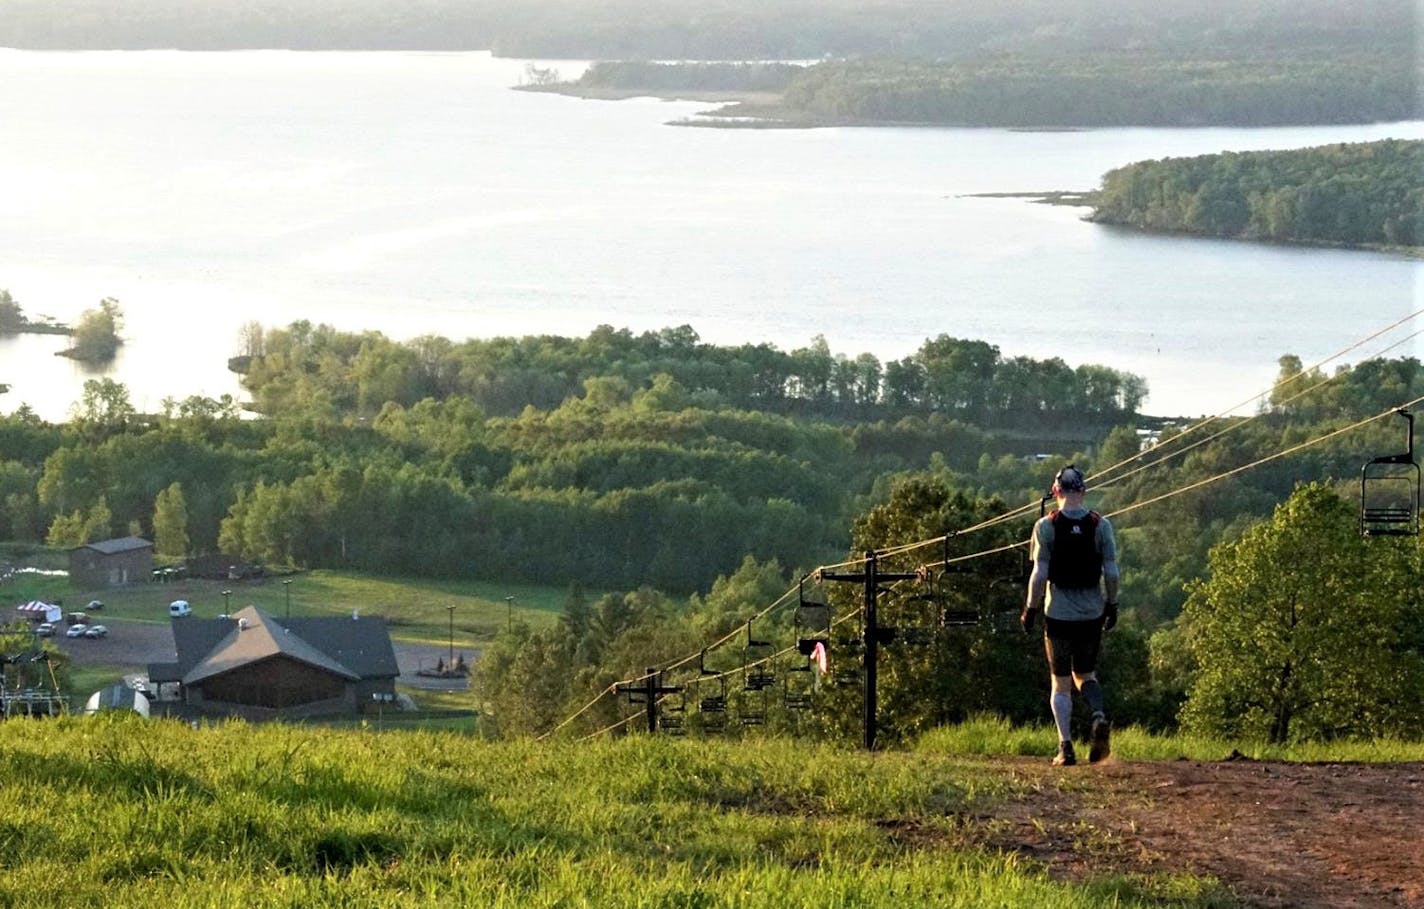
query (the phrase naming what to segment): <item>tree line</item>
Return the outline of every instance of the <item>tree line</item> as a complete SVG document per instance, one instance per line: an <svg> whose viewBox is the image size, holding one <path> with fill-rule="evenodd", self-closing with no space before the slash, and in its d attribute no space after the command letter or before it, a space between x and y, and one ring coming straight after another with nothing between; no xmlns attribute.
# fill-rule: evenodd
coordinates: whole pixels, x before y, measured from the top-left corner
<svg viewBox="0 0 1424 909"><path fill-rule="evenodd" d="M1229 4L1188 0L1068 0L1010 0L990 5L961 1L934 4L895 0L868 6L855 0L668 0L655 4L610 0L481 0L430 0L417 4L392 4L377 0L306 0L302 2L210 0L196 17L186 0L6 0L0 23L0 46L43 49L238 48L483 50L511 57L584 59L737 60L802 60L829 57L963 58L970 55L1053 52L1070 56L1116 46L1183 54L1255 55L1265 49L1295 49L1323 56L1338 48L1370 48L1383 55L1413 59L1414 6L1407 0L1379 0L1365 4L1342 4L1328 0L1234 0Z"/></svg>
<svg viewBox="0 0 1424 909"><path fill-rule="evenodd" d="M786 107L826 118L991 127L1250 126L1376 122L1416 118L1420 112L1415 59L1363 51L1333 51L1327 55L1232 57L1096 50L1072 55L1000 55L985 59L937 61L901 60L852 60L823 62L803 69L788 83L783 100Z"/></svg>
<svg viewBox="0 0 1424 909"><path fill-rule="evenodd" d="M1224 237L1353 245L1424 246L1424 141L1384 140L1379 142L1340 144L1290 151L1235 152L1136 163L1108 172L1094 198L1093 220L1156 230L1182 231Z"/></svg>
<svg viewBox="0 0 1424 909"><path fill-rule="evenodd" d="M250 324L242 332L242 354L232 361L258 412L276 414L297 406L325 408L332 416L375 415L390 402L409 407L425 399L466 398L490 416L515 415L527 407L549 409L574 396L647 410L693 407L816 416L865 422L931 413L987 427L1042 428L1112 424L1137 412L1148 391L1142 377L1097 364L1069 365L1060 358L1004 357L996 345L942 335L927 340L911 355L883 363L869 352L852 356L832 351L823 336L789 353L771 344L716 345L704 343L689 325L639 333L600 325L585 338L538 336L453 341L429 336L401 343L374 332L350 333L299 321L283 329Z"/></svg>

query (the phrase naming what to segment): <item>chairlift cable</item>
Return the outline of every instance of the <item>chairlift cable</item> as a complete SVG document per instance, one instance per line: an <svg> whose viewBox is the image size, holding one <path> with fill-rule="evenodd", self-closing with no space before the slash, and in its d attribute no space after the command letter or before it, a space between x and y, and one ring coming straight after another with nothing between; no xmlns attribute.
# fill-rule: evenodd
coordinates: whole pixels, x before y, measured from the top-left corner
<svg viewBox="0 0 1424 909"><path fill-rule="evenodd" d="M1101 481L1102 475L1131 462L1137 457L1127 459L1088 477L1096 488L1108 487L1159 464L1172 460L1235 430L1265 415L1263 411L1233 423L1229 426L1188 446L1174 450L1149 463L1143 464L1126 473ZM1346 374L1337 372L1281 400L1278 406L1284 406L1340 378ZM1412 333L1377 352L1376 357L1424 333L1423 329ZM1284 385L1298 377L1294 376L1278 385ZM1319 366L1311 366L1312 371Z"/></svg>
<svg viewBox="0 0 1424 909"><path fill-rule="evenodd" d="M593 707L607 695L614 692L616 688L616 683L608 686L584 706L557 725L536 738L535 742L542 741L556 733Z"/></svg>
<svg viewBox="0 0 1424 909"><path fill-rule="evenodd" d="M1170 440L1174 442L1247 405L1263 398L1319 368L1357 349L1367 343L1424 314L1424 309L1415 311L1303 369L1295 375L1279 380L1266 390L1255 394L1228 408L1189 426ZM1146 452L1139 453L1099 471L1091 479L1097 479L1143 456ZM1404 341L1400 341L1385 348L1382 353ZM1419 333L1415 333L1402 340L1408 340Z"/></svg>
<svg viewBox="0 0 1424 909"><path fill-rule="evenodd" d="M581 743L613 731L635 720L643 718L640 714L634 713L626 718L595 732L584 736L576 740L576 743Z"/></svg>
<svg viewBox="0 0 1424 909"><path fill-rule="evenodd" d="M1196 422L1175 435L1166 444L1174 443L1224 417L1228 414L1295 381L1302 375L1306 375L1424 314L1424 308L1411 313L1305 368L1298 374L1276 382L1271 388L1253 395L1215 415ZM1125 478L1128 474L1107 480L1102 477L1124 466L1158 452L1150 450L1135 454L1115 464L1098 471L1087 479L1099 486ZM962 535L1006 522L1032 510L1037 504L1032 502L1004 514L958 531L956 535ZM1414 332L1377 352L1374 356L1379 356L1424 332ZM1150 463L1136 469L1133 473L1172 458L1176 453L1159 456ZM1291 397L1287 402L1320 386L1316 385ZM1334 375L1325 381L1333 380Z"/></svg>
<svg viewBox="0 0 1424 909"><path fill-rule="evenodd" d="M1115 517L1207 485L1290 455L1394 414L1399 410L1410 408L1424 401L1424 395L1403 404L1390 408L1380 413L1357 422L1263 457L1254 461L1200 480L1148 499L1105 513L1103 517ZM924 568L934 568L1011 550L1028 545L1027 540L929 564Z"/></svg>
<svg viewBox="0 0 1424 909"><path fill-rule="evenodd" d="M1253 401L1260 399L1310 373L1424 314L1423 308L1405 316L1303 369L1301 373L1276 382L1271 388L1253 395L1225 410L1192 424L1171 438L1166 444L1174 443ZM1113 483L1150 467L1164 462L1198 445L1218 437L1223 433L1218 433L1185 449L1165 455L1154 449L1137 453L1086 478L1099 486ZM1033 510L1038 504L1031 502L997 516L954 532L957 537L1011 521ZM880 555L894 555L942 542L943 536L878 551ZM1161 455L1152 461L1116 478L1102 480L1104 476L1135 461L1141 460L1151 454ZM1420 335L1424 330L1418 330L1376 352L1373 356L1377 357ZM1338 377L1338 373L1294 395L1282 403L1287 403ZM951 561L963 561L986 553L958 558ZM1233 424L1232 428L1242 425L1255 417ZM934 567L949 563L941 561L924 567Z"/></svg>
<svg viewBox="0 0 1424 909"><path fill-rule="evenodd" d="M1394 414L1398 410L1407 409L1424 401L1423 395L1397 407L1392 407L1380 413L1318 437L1266 456L1255 461L1160 495L1108 513L1107 517L1120 515L1201 487L1248 470L1328 440Z"/></svg>

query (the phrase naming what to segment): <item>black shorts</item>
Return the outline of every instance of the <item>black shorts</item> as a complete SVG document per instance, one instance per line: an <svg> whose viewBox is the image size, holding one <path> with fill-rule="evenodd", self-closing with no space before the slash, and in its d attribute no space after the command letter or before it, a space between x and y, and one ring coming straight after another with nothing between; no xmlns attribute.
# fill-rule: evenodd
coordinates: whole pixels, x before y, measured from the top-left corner
<svg viewBox="0 0 1424 909"><path fill-rule="evenodd" d="M1047 656L1053 676L1085 675L1095 671L1101 645L1105 615L1096 619L1075 621L1050 618L1045 618L1045 643Z"/></svg>

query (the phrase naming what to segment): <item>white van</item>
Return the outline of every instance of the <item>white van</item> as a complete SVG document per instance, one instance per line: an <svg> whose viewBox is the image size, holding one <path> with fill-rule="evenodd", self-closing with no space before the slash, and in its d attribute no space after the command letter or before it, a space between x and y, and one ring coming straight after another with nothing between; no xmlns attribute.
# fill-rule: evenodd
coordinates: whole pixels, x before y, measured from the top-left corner
<svg viewBox="0 0 1424 909"><path fill-rule="evenodd" d="M182 617L189 616L192 611L189 603L184 600L177 600L170 603L169 610L170 617Z"/></svg>

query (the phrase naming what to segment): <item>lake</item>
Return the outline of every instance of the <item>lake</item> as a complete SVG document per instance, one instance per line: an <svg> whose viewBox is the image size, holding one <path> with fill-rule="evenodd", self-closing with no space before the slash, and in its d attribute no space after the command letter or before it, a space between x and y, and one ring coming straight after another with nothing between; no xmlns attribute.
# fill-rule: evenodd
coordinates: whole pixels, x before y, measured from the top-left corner
<svg viewBox="0 0 1424 909"><path fill-rule="evenodd" d="M105 373L125 383L140 410L157 409L163 398L240 392L225 365L245 321L284 325L299 318L403 339L429 333L455 338L532 334L582 335L602 323L641 331L687 323L710 343L770 342L790 351L824 334L834 352L898 360L938 333L990 341L1004 353L1108 364L1147 377L1149 413L1180 415L1214 414L1268 387L1284 352L1314 362L1420 307L1420 262L1398 256L1148 235L1085 223L1082 210L970 194L1096 187L1104 171L1139 159L1386 138L1424 138L1424 122L1289 129L1122 129L1064 132L916 128L789 130L690 129L666 126L709 105L644 99L605 103L515 90L526 64L481 53L125 52L0 52L0 120L10 127L0 148L0 281L28 312L71 321L109 295L123 306L127 344ZM64 338L25 336L0 340L0 413L26 402L47 418L63 419L92 371L54 355ZM580 63L540 62L576 76ZM1390 354L1419 354L1411 343Z"/></svg>

